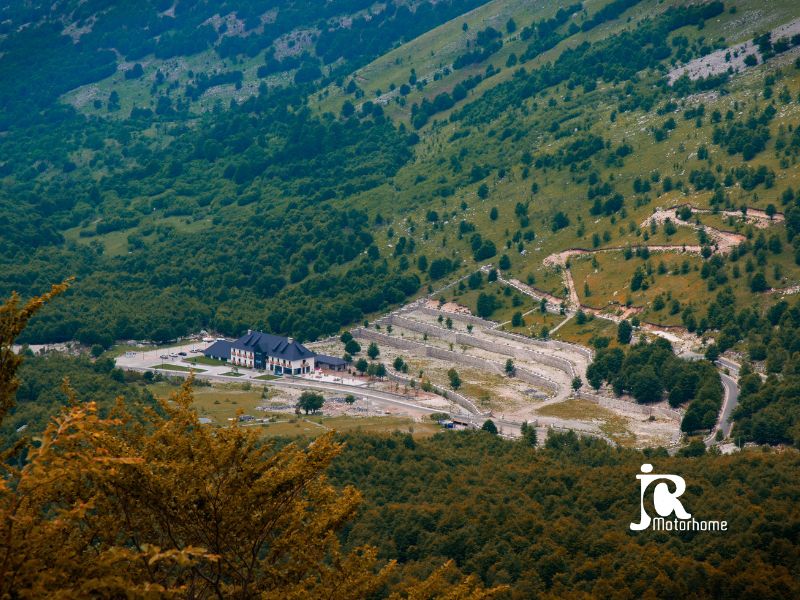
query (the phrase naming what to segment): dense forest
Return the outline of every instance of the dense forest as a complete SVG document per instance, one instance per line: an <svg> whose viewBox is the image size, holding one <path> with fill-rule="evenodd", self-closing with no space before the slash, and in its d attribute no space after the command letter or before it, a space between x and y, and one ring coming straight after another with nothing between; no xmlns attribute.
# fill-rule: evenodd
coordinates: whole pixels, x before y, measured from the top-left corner
<svg viewBox="0 0 800 600"><path fill-rule="evenodd" d="M374 187L410 158L409 139L383 119L320 120L301 108L299 91L268 92L223 115L208 115L205 127L186 132L186 138L153 156L148 152L129 156L145 165L97 185L85 180L66 190L54 184L46 192L52 204L37 207L51 228L65 218L62 228L77 224L83 215L96 214L99 222L83 236L133 229L144 217L159 213L166 217L190 216L200 227L199 234L181 235L174 225L146 225L127 235L128 255L105 258L100 247L66 244L63 262L52 262L50 246L30 228L20 228L8 238L3 288L17 289L79 274L76 303L61 314L50 313L27 332L34 339L77 340L109 346L114 339L137 338L168 340L206 326L234 334L252 325L295 334L306 339L330 332L416 292L420 281L413 273L391 273L374 243L366 213L333 204L332 199ZM216 184L197 194L196 181L207 178L210 171L217 171ZM271 322L251 320L256 305ZM4 210L20 219L19 204L9 203ZM102 289L106 299L101 305L90 299ZM139 307L134 313L125 309L132 301ZM165 262L168 255L180 259Z"/></svg>
<svg viewBox="0 0 800 600"><path fill-rule="evenodd" d="M120 58L133 62L152 54L159 58L193 55L211 49L222 58L260 55L283 36L299 28L314 28L317 59L309 62L321 76L320 65L335 63L338 71L346 72L384 52L400 41L408 40L480 3L476 0L457 2L415 3L413 12L402 2L389 2L373 15L370 11L374 3L363 0L336 0L317 5L292 1L288 2L243 0L212 2L190 1L175 3L165 0L151 0L134 4L93 1L55 4L41 2L19 3L10 2L0 6L4 20L1 26L3 59L0 63L0 77L5 83L0 92L0 104L4 109L0 129L35 124L42 109L50 116L53 102L63 93L85 84L100 80L116 71ZM225 16L233 15L239 31L229 29ZM341 19L354 14L359 15L345 28ZM30 68L29 61L32 51L37 55L37 64ZM63 26L65 19L71 25L66 31Z"/></svg>
<svg viewBox="0 0 800 600"><path fill-rule="evenodd" d="M113 360L106 358L95 361L54 353L44 356L35 356L26 353L17 375L20 381L14 409L3 421L0 427L0 451L6 450L22 439L40 435L51 420L70 402L68 394L62 386L65 381L69 381L69 387L79 398L91 398L97 405L99 413L107 417L115 406L117 399L121 398L132 413L139 415L146 409L157 409L157 402L147 390L135 384L137 376L114 368Z"/></svg>
<svg viewBox="0 0 800 600"><path fill-rule="evenodd" d="M6 5L0 71L5 134L0 175L9 176L0 198L0 214L10 226L1 241L3 291L42 289L68 275L79 275L74 305L65 313L49 315L26 333L31 339L72 340L108 345L120 338L172 339L204 326L234 334L251 325L295 334L305 339L328 333L416 292L420 281L413 273L392 274L376 250L364 213L330 203L380 184L409 159L413 140L376 113L370 119L337 119L313 117L304 106L308 94L321 84L479 3L390 3L371 12L372 2L326 2L322 9L301 3L197 2L127 4L86 3ZM263 85L257 98L188 125L195 117L159 76L153 86L160 91L154 109L137 107L121 122L87 118L57 100L63 93L115 73L120 55L129 61L193 55L211 50L226 61L262 55L272 71L296 71L297 86L271 91ZM314 50L276 65L273 48L284 35L311 27ZM241 72L233 70L195 76L185 90L186 101L199 98L208 88L227 83L241 84ZM126 257L106 257L91 237L123 233ZM162 130L173 143L153 144L147 131L152 121L175 124ZM92 222L80 232L80 245L64 238L64 230ZM98 156L86 166L76 165L74 155L88 150ZM144 71L137 61L125 79L139 79ZM112 115L119 98L115 91L106 103ZM32 51L39 57L33 69L27 66ZM91 299L99 292L107 298L100 306ZM114 300L113 288L126 290ZM334 63L324 76L319 68ZM214 20L232 14L235 21ZM54 247L61 259L52 261ZM104 172L114 177L93 177Z"/></svg>
<svg viewBox="0 0 800 600"><path fill-rule="evenodd" d="M671 458L659 450L648 454L610 448L601 442L577 439L573 434L551 436L545 449L535 449L522 442L508 442L485 432L441 434L422 442L400 434L392 437L353 436L346 438L346 451L329 469L333 481L358 487L366 498L360 515L344 532L346 545L375 544L381 557L397 557L401 575L423 577L440 561L451 558L463 573L477 574L486 585L510 585L509 598L656 597L741 598L745 597L790 598L799 593L797 576L797 514L791 507L799 492L797 453L774 454L750 451L732 457ZM628 525L639 518L637 473L642 462L651 462L657 472L678 473L686 479L685 507L696 518L728 520L728 533L631 532Z"/></svg>
<svg viewBox="0 0 800 600"><path fill-rule="evenodd" d="M745 329L748 342L748 355L751 360L761 362L766 372L766 379L747 365L740 374L739 383L741 397L739 406L734 414L735 424L733 435L745 440L763 444L800 444L800 381L797 329L800 325L800 302L789 303L781 300L767 312L766 320ZM736 323L747 322L743 318L737 318Z"/></svg>

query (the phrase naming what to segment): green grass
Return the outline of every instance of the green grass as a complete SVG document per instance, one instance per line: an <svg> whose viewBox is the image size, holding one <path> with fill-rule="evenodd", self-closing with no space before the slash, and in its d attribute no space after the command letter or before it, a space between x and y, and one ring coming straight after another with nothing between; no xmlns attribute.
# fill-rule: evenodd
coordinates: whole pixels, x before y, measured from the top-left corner
<svg viewBox="0 0 800 600"><path fill-rule="evenodd" d="M267 390L258 386L247 390L240 382L193 388L194 406L200 417L210 418L216 426L229 426L240 412L260 418L269 418L278 422L253 425L263 437L315 437L330 430L335 430L343 433L348 432L388 433L396 431L412 433L416 437L426 437L440 431L440 427L432 422L416 422L412 419L404 417L374 417L342 416L330 417L324 415L297 416L291 413L263 411L256 410L261 406L269 406L269 399L264 397L263 393L272 394ZM155 383L147 387L156 397L167 398L179 390L179 386L168 383Z"/></svg>
<svg viewBox="0 0 800 600"><path fill-rule="evenodd" d="M497 394L497 389L510 383L508 376L472 369L457 369L463 382L458 392L476 400L481 408L501 410L508 401ZM443 387L449 389L449 385L445 383L434 381Z"/></svg>
<svg viewBox="0 0 800 600"><path fill-rule="evenodd" d="M218 366L227 365L229 362L216 359L202 355L198 355L190 357L184 359L184 362L194 364L200 364L212 366Z"/></svg>
<svg viewBox="0 0 800 600"><path fill-rule="evenodd" d="M513 332L531 336L538 337L543 327L551 329L564 320L565 316L549 313L543 313L537 308L528 314L523 314L524 326L513 327L510 323L505 324L502 329Z"/></svg>
<svg viewBox="0 0 800 600"><path fill-rule="evenodd" d="M748 227L746 223L739 218L721 214L696 214L692 217L697 219L702 225L724 231L729 231L739 233L745 233Z"/></svg>
<svg viewBox="0 0 800 600"><path fill-rule="evenodd" d="M536 288L559 298L566 298L567 294L564 286L561 274L554 269L546 266L539 262L525 260L521 262L521 266L514 270L516 277L520 279L523 283L528 283ZM529 283L528 276L533 277Z"/></svg>
<svg viewBox="0 0 800 600"><path fill-rule="evenodd" d="M421 102L423 98L431 100L439 93L452 91L456 84L474 75L484 73L488 64L492 64L500 73L481 82L467 97L453 109L439 113L435 118L446 121L450 113L499 84L511 78L518 67L505 67L510 54L523 55L529 43L519 36L522 29L533 21L551 17L566 3L547 0L534 3L523 0L495 0L440 26L386 54L355 72L354 76L366 93L364 100L375 99L375 91L389 92L391 85L399 86L408 81L410 67L414 67L419 79L428 78L428 83L421 91L413 87L403 106L393 98L385 107L386 115L409 124L412 104ZM587 33L579 33L562 42L552 49L536 57L524 65L527 69L539 67L558 57L563 50L573 47L586 40L594 41L626 26L628 15L636 21L666 8L673 2L634 8L626 12L622 19L605 23ZM484 62L445 74L443 69L450 66L454 59L466 51L468 42L474 45L475 33L489 25L503 33L504 44L501 50ZM339 87L331 85L313 99L312 104L317 103L317 111L338 113L347 97ZM604 0L587 0L582 5L591 14L605 4ZM505 25L509 17L513 17L517 25L517 31L510 35L506 32ZM461 28L465 22L468 26L467 33ZM436 80L433 75L438 72L441 79Z"/></svg>
<svg viewBox="0 0 800 600"><path fill-rule="evenodd" d="M253 387L247 391L241 383L215 384L211 386L197 386L193 388L194 406L199 416L211 418L218 425L225 425L229 423L228 418L235 418L237 411L242 411L246 414L261 416L255 409L267 401L262 395L265 391L260 387ZM147 387L157 397L167 398L178 390L178 386L168 383L157 383Z"/></svg>
<svg viewBox="0 0 800 600"><path fill-rule="evenodd" d="M494 0L466 14L440 26L388 53L355 72L355 76L366 93L365 99L374 98L376 89L388 93L391 83L398 87L407 82L411 66L415 68L419 79L430 76L430 82L422 92L413 89L404 108L392 101L387 107L387 113L394 118L408 119L412 102L419 102L423 96L431 98L442 91L449 91L460 81L485 69L486 63L456 71L438 81L433 81L433 74L453 62L455 58L466 51L468 40L474 39L476 32L490 25L504 33L505 43L503 48L489 60L497 67L503 66L510 52L524 50L526 44L517 40L519 31L533 19L552 16L561 4L552 0L545 0L536 4L520 0ZM346 96L334 85L326 89L327 97L318 105L321 112L328 110L338 113ZM518 24L518 30L512 37L505 33L505 23L512 15ZM466 33L461 29L464 23L470 28Z"/></svg>
<svg viewBox="0 0 800 600"><path fill-rule="evenodd" d="M598 317L590 316L588 320L582 325L578 324L574 317L571 319L554 334L555 339L576 343L586 346L590 346L590 340L594 337L607 337L611 339L610 346L616 346L617 325L613 321Z"/></svg>
<svg viewBox="0 0 800 600"><path fill-rule="evenodd" d="M174 347L174 344L168 345L147 346L143 347L127 344L116 344L104 352L103 357L114 358L118 357L128 352L135 352L139 353L149 351L156 349Z"/></svg>
<svg viewBox="0 0 800 600"><path fill-rule="evenodd" d="M100 81L80 87L65 94L61 99L88 115L119 119L128 117L133 107L155 109L155 99L150 90L156 71L161 70L168 80L158 88L157 94L163 93L167 86L176 83L182 90L190 81L189 72L205 72L239 70L243 72L243 84L240 90L236 90L233 84L222 85L210 89L196 101L191 101L191 109L196 112L210 111L218 102L225 106L232 99L240 101L256 93L260 82L271 84L288 83L292 74L276 74L262 80L257 77L257 69L263 62L263 53L250 57L243 55L236 61L221 59L214 50L209 50L177 59L158 59L151 55L137 61L143 66L144 74L140 79L126 80L123 72L119 71ZM107 101L111 91L116 91L120 99L118 111L108 112ZM93 103L95 99L103 101L102 107L96 109Z"/></svg>
<svg viewBox="0 0 800 600"><path fill-rule="evenodd" d="M265 374L252 378L254 379L268 381L278 379L278 376L273 375L269 374Z"/></svg>
<svg viewBox="0 0 800 600"><path fill-rule="evenodd" d="M705 28L701 31L690 31L691 38L704 36L708 39L714 39L720 36L724 37L729 45L737 44L752 38L759 34L788 22L798 17L797 4L791 0L769 0L769 10L764 10L766 6L762 0L738 0L730 2L725 2L726 9L736 6L736 15L726 15L735 19L736 27L731 27L728 19L715 18L707 22Z"/></svg>
<svg viewBox="0 0 800 600"><path fill-rule="evenodd" d="M602 83L595 92L585 93L579 88L567 95L563 86L511 109L494 122L470 128L470 136L453 142L448 138L463 126L449 123L436 130L425 129L414 160L398 172L390 184L355 197L353 202L373 212L384 206L398 206L398 219L413 218L418 227L415 235L418 251L430 257L444 254L443 245L466 260L456 275L475 269L466 241L454 241L454 231L448 226L438 231L424 221L425 210L434 208L454 226L463 218L475 224L479 233L495 241L499 254L507 252L513 265L507 274L563 298L564 292L560 274L542 264L545 256L571 246L592 247L592 234L610 234L605 246L633 244L696 244L697 232L681 226L673 236L666 237L660 227L655 235L638 227L657 208L685 202L707 207L710 193L689 191L659 195L659 183L649 195L649 202L636 207L631 187L634 178L656 172L687 184L688 174L692 169L720 164L723 170L741 164L741 156L731 157L723 150L709 143L712 163L691 158L700 142L711 137L712 125L707 117L701 129L676 114L677 127L666 141L655 144L648 127L661 124L666 117L650 112L619 113L613 127L609 117L618 105L608 97L613 88ZM589 215L584 174L553 170L543 173L534 169L526 180L518 159L524 148L552 152L571 140L553 141L542 126L559 115L574 112L580 114L572 122L610 140L612 144L630 143L635 150L622 167L606 167L598 161L591 166L603 182L613 175L615 188L626 196L625 211L612 218ZM499 179L494 169L485 180L455 188L455 195L447 198L437 197L439 178L429 176L435 170L446 183L457 180L446 167L449 157L465 153L464 170L473 164L506 166L506 177ZM775 169L780 181L773 191L756 190L757 198L736 186L728 189L732 202L764 207L784 186L800 184L800 170L780 168L769 147L752 164L764 163ZM735 101L752 103L752 89L759 89L764 72L773 68L769 65L733 79L730 96L704 99L707 116L715 107L724 112ZM515 231L514 204L530 201L531 228L537 233L535 241L525 244L526 256L519 255L514 247L505 251L503 242ZM390 56L410 56L421 61L437 44L448 45L460 31L455 23L431 32L428 47L401 47ZM556 234L549 231L550 215L562 209L567 211L573 224ZM508 125L525 133L520 142L497 142L496 134ZM757 3L744 2L736 16L719 17L726 23L739 18L756 18ZM776 85L788 84L794 98L800 90L800 80L793 70L784 68L785 78ZM800 281L800 271L787 259L784 270L786 287ZM678 291L679 283L660 276L651 291ZM607 291L622 293L632 273L623 272L616 276L616 287ZM475 196L479 183L489 184L490 197L482 201ZM698 278L690 284L701 300L709 294ZM655 4L645 2L634 11L637 18L653 11ZM391 242L382 226L374 231L379 244ZM508 321L514 310L500 311L491 318ZM489 209L495 205L501 210L498 221L488 219ZM402 63L385 67L401 75L409 65ZM793 118L800 115L795 103L783 109ZM540 191L534 197L529 190L532 181L539 183ZM598 293L588 303L613 300ZM640 298L644 307L651 301L650 292ZM780 2L780 11L791 12L789 3ZM606 24L597 35L620 25ZM457 301L471 305L468 294ZM546 106L549 99L558 101L555 107ZM464 211L458 206L463 200L469 207ZM769 260L783 264L784 256ZM583 184L573 180L576 176L584 177ZM579 237L577 229L581 222L584 230ZM520 28L527 22L516 19ZM425 94L435 91L430 85ZM675 2L665 2L659 9ZM508 4L492 3L495 7Z"/></svg>
<svg viewBox="0 0 800 600"><path fill-rule="evenodd" d="M210 219L201 219L195 220L190 217L179 217L175 216L165 217L155 215L142 219L139 225L130 229L85 237L79 235L83 231L94 231L94 223L74 227L64 231L64 237L71 242L83 245L97 243L101 244L104 254L108 256L121 256L129 253L128 236L132 234L140 235L142 228L157 225L166 225L174 228L177 233L200 233L211 225ZM141 237L146 244L155 240L157 235L155 232Z"/></svg>
<svg viewBox="0 0 800 600"><path fill-rule="evenodd" d="M477 304L478 298L481 293L494 296L499 306L488 318L501 323L508 322L508 329L512 328L510 322L514 313L519 312L524 313L534 309L538 304L534 299L510 287L494 282L485 282L480 288L474 290L468 289L461 291L456 290L452 295L447 297L447 299L468 307L473 314L478 315ZM514 306L515 301L518 305Z"/></svg>
<svg viewBox="0 0 800 600"><path fill-rule="evenodd" d="M133 230L120 231L116 231L101 235L96 235L89 237L84 237L80 236L80 231L93 229L93 226L86 227L78 226L64 231L64 238L72 242L84 245L88 245L94 242L100 243L103 249L104 254L110 256L120 256L128 252L127 236Z"/></svg>
<svg viewBox="0 0 800 600"><path fill-rule="evenodd" d="M431 436L442 429L436 424L424 422L417 422L412 419L403 417L362 417L340 416L336 417L314 416L303 416L285 415L276 415L278 422L270 423L260 426L260 433L265 437L295 437L314 438L328 431L336 431L340 433L361 432L366 433L381 434L397 432L410 433L416 438L422 438Z"/></svg>
<svg viewBox="0 0 800 600"><path fill-rule="evenodd" d="M562 402L548 405L536 410L540 415L566 419L585 421L601 421L599 426L602 432L621 445L629 446L635 442L635 437L627 428L624 418L607 409L587 400L577 399L569 399Z"/></svg>
<svg viewBox="0 0 800 600"><path fill-rule="evenodd" d="M193 372L198 373L205 372L205 369L200 369L188 367L182 365L178 365L163 363L149 367L152 369L169 370L174 371L189 372Z"/></svg>
<svg viewBox="0 0 800 600"><path fill-rule="evenodd" d="M702 260L699 256L679 253L652 253L649 260L654 270L655 282L645 290L630 291L630 283L635 271L639 267L644 268L645 261L638 258L625 259L622 252L599 253L591 257L584 256L571 260L571 270L578 294L582 304L598 309L607 309L613 312L623 307L629 299L634 307L646 307L658 294L667 294L685 304L701 296L707 283L700 277L699 270ZM673 267L682 265L686 260L691 268L687 274L672 275ZM669 271L664 274L658 274L657 269L662 261ZM584 284L588 284L590 295L586 296ZM595 259L597 267L592 266ZM679 321L681 315L675 316Z"/></svg>
<svg viewBox="0 0 800 600"><path fill-rule="evenodd" d="M222 374L223 376L236 377L240 377L244 375L244 373L242 373L234 371L230 371Z"/></svg>

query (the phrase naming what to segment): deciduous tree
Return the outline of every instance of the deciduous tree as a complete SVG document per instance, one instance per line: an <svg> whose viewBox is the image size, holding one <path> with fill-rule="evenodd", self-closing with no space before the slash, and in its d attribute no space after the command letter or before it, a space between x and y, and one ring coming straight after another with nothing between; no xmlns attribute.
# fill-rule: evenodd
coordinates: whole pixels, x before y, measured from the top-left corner
<svg viewBox="0 0 800 600"><path fill-rule="evenodd" d="M324 398L321 394L310 391L303 391L298 401L297 406L307 414L316 412L321 409L324 403Z"/></svg>
<svg viewBox="0 0 800 600"><path fill-rule="evenodd" d="M483 424L481 428L482 430L490 433L496 435L498 432L497 428L495 424L491 419L487 419Z"/></svg>

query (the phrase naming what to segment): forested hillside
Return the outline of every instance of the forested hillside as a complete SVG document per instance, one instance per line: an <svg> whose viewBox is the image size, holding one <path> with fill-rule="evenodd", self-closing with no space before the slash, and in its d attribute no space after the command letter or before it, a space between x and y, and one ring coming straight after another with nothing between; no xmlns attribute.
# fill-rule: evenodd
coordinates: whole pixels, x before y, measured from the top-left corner
<svg viewBox="0 0 800 600"><path fill-rule="evenodd" d="M4 82L0 103L6 108L2 124L6 127L17 124L19 118L32 125L37 109L47 109L63 94L85 84L100 81L120 70L125 80L135 80L154 73L144 68L155 61L192 59L198 57L217 59L215 72L191 74L186 96L196 98L206 89L224 83L242 83L242 63L257 57L264 63L258 67L258 77L291 71L296 82L315 80L322 76L322 66L332 66L327 75L347 71L385 52L399 42L406 41L480 3L475 0L464 2L392 2L373 10L373 3L362 0L334 0L318 4L290 1L223 0L218 2L153 0L131 4L91 0L87 2L67 1L55 4L42 2L8 3L2 6L3 59L0 69ZM103 104L113 113L115 101ZM35 66L29 63L33 52L37 59ZM161 112L171 102L160 102ZM162 84L166 75L162 70L160 78Z"/></svg>
<svg viewBox="0 0 800 600"><path fill-rule="evenodd" d="M232 336L254 327L309 340L341 330L492 263L505 275L598 318L562 332L573 341L601 340L604 316L635 315L635 321L713 339L714 352L732 352L754 363L755 371L784 373L796 362L783 330L800 278L800 184L797 167L800 140L800 30L795 2L701 2L635 0L444 2L395 2L257 3L234 2L5 4L0 37L2 93L0 214L7 225L0 241L0 292L35 293L70 275L78 278L62 302L45 309L24 334L29 342L76 340L107 347L121 339L169 340L203 328ZM741 435L756 440L794 440L793 417L771 433L758 426L762 391L743 396ZM708 423L712 397L694 421ZM626 391L621 377L597 377Z"/></svg>
<svg viewBox="0 0 800 600"><path fill-rule="evenodd" d="M551 437L545 449L536 450L522 442L512 443L483 432L441 435L421 443L401 434L390 438L348 437L346 453L329 468L334 481L355 485L365 494L363 512L345 531L346 545L375 544L383 557L396 557L400 564L400 577L425 577L441 560L452 559L464 574L476 574L489 586L510 585L509 598L657 597L740 598L748 597L785 598L797 596L797 517L791 506L799 488L796 452L780 455L755 452L729 457L679 459L611 449L602 442L579 441L573 434ZM695 518L728 520L729 532L679 534L649 531L632 534L628 525L639 517L637 474L642 461L652 462L657 472L682 473L688 484L684 505Z"/></svg>
<svg viewBox="0 0 800 600"><path fill-rule="evenodd" d="M82 295L101 291L107 298L106 309L85 302L31 331L35 339L72 339L104 343L127 337L167 339L204 326L232 332L256 324L313 338L416 292L420 282L413 276L388 279L384 264L354 259L375 244L365 225L369 216L346 206L329 206L326 201L375 187L409 159L412 140L376 114L372 120L346 122L311 115L304 107L306 96L316 85L371 59L388 48L470 8L470 3L441 2L387 5L371 14L370 3L328 2L322 11L304 3L153 3L110 6L94 2L5 6L2 71L5 137L2 175L6 176L0 210L10 226L2 241L4 289L30 290L68 274L80 274ZM121 116L119 91L92 103L103 107L103 118L86 117L59 100L62 94L86 83L103 80L119 70L121 79L135 86L142 78L153 79L151 106L128 107ZM226 82L241 88L242 70L224 68L257 56L263 63L248 103L216 108L200 122L190 99ZM277 314L266 324L264 304L287 286L307 279L311 262L324 255L313 267L322 276L301 294L315 300L301 312ZM141 66L177 57L214 63L210 71L181 73L190 79L180 82L160 69ZM287 86L266 85L272 72L292 74ZM99 310L112 319L103 328L90 324ZM126 289L118 302L108 293L120 284ZM117 238L117 248L104 247L108 238ZM138 314L132 314L130 301L137 296ZM272 307L288 304L276 297ZM176 99L178 83L186 85ZM33 52L38 63L27 65ZM122 285L121 273L132 278ZM361 43L351 43L356 31ZM61 256L53 261L54 246Z"/></svg>
<svg viewBox="0 0 800 600"><path fill-rule="evenodd" d="M16 407L3 421L0 430L0 451L4 451L26 437L38 436L59 412L71 402L71 393L77 398L92 398L102 416L108 416L113 410L117 400L121 398L134 415L140 416L144 410L157 409L157 403L150 393L132 383L133 375L126 375L120 370L115 368L111 358L91 362L86 358L73 358L55 353L47 356L26 355L18 373L20 385L16 393ZM64 381L68 381L68 389L64 388Z"/></svg>

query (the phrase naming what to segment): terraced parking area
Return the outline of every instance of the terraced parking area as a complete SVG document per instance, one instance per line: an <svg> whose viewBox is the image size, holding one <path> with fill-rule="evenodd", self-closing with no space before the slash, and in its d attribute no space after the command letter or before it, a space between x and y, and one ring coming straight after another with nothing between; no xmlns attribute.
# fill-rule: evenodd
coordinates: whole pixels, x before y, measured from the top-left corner
<svg viewBox="0 0 800 600"><path fill-rule="evenodd" d="M364 356L370 343L377 343L380 353L376 361L384 364L392 375L395 359L401 357L406 366L406 376L414 379L414 386L391 380L375 381L372 386L414 394L425 381L450 390L449 370L455 369L461 381L457 391L472 400L478 408L505 422L537 422L547 427L565 427L605 436L625 446L668 445L677 437L679 424L677 416L611 397L602 405L591 399L575 397L572 388L573 377L583 375L590 360L588 349L557 341L546 341L502 331L496 323L478 319L461 309L456 312L435 310L430 303L419 302L384 317L368 328L358 328L352 332L363 349L354 359ZM580 327L588 336L613 332L614 324L598 318ZM343 344L336 338L315 345L315 350L337 355L343 354ZM511 377L505 370L506 362L511 359L516 372ZM564 327L576 327L571 320Z"/></svg>

